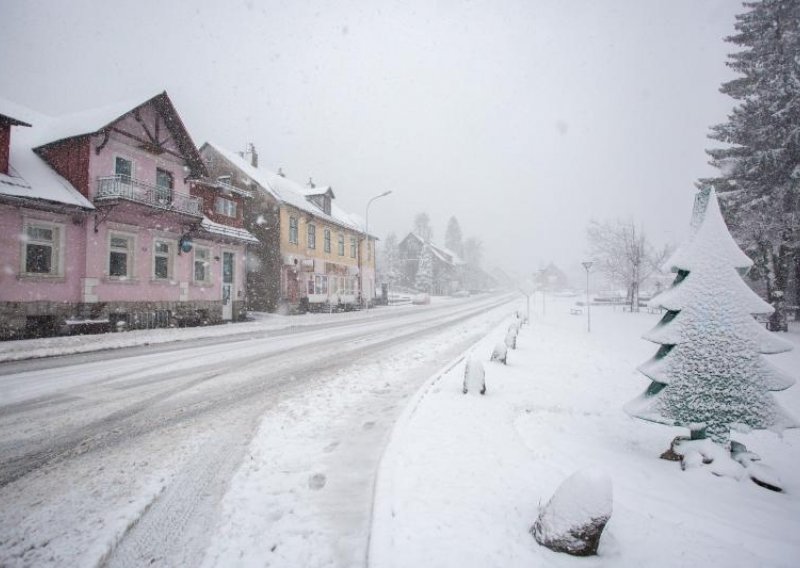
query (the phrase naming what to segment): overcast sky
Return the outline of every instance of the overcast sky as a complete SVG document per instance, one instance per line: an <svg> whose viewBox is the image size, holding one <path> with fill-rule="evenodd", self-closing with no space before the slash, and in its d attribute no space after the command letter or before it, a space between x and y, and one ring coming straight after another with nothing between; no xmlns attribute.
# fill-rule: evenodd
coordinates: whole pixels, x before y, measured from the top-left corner
<svg viewBox="0 0 800 568"><path fill-rule="evenodd" d="M281 168L293 179L333 185L339 205L363 216L368 198L389 189L393 194L372 204L369 227L380 236L410 231L415 213L426 211L433 219L435 240L443 241L447 219L456 215L465 234L483 239L488 267L498 265L523 274L551 260L573 273L587 251L585 228L590 218L635 218L656 242L681 239L688 224L695 179L714 172L706 163L708 126L724 120L733 102L718 92L720 83L733 77L724 62L733 47L722 40L733 31L734 14L743 11L737 0L572 0L369 2L232 1L150 2L0 0L0 96L51 115L80 110L168 90L198 146L209 139L236 151L253 141L264 167Z"/></svg>

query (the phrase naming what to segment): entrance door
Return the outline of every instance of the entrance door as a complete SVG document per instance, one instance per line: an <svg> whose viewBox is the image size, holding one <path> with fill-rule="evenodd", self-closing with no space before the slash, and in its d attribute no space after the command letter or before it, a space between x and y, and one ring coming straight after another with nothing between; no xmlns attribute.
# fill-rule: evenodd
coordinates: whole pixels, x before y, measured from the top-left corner
<svg viewBox="0 0 800 568"><path fill-rule="evenodd" d="M296 271L289 269L287 272L287 295L289 303L296 304L298 301L298 276Z"/></svg>
<svg viewBox="0 0 800 568"><path fill-rule="evenodd" d="M223 252L222 267L222 314L223 320L232 320L233 314L233 299L232 294L234 286L234 253L230 252Z"/></svg>

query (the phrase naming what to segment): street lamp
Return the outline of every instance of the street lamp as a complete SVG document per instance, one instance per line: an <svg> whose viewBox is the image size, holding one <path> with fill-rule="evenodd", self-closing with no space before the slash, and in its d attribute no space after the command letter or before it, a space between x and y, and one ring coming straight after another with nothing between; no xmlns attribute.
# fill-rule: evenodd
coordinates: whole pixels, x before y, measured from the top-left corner
<svg viewBox="0 0 800 568"><path fill-rule="evenodd" d="M586 294L587 316L587 332L591 332L590 302L589 293L589 276L590 270L593 264L593 261L583 261L582 264L586 271Z"/></svg>
<svg viewBox="0 0 800 568"><path fill-rule="evenodd" d="M369 208L374 200L387 196L392 193L392 190L388 190L368 200L365 210L365 241L368 252L369 250ZM365 290L364 281L364 269L361 272L361 288L363 294ZM366 307L369 309L370 302L368 297L366 300ZM374 297L374 290L372 290L370 295ZM373 253L373 262L375 265L375 256Z"/></svg>

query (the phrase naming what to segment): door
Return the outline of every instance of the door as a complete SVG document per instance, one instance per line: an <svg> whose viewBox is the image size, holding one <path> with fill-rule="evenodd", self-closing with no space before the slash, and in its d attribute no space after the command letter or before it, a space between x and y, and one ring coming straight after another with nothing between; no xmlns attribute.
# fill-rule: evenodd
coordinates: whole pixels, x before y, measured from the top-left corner
<svg viewBox="0 0 800 568"><path fill-rule="evenodd" d="M232 320L233 314L233 302L234 276L234 253L230 252L223 252L222 265L222 314L223 320Z"/></svg>
<svg viewBox="0 0 800 568"><path fill-rule="evenodd" d="M295 304L298 302L298 276L296 271L289 269L287 272L287 298L290 303Z"/></svg>

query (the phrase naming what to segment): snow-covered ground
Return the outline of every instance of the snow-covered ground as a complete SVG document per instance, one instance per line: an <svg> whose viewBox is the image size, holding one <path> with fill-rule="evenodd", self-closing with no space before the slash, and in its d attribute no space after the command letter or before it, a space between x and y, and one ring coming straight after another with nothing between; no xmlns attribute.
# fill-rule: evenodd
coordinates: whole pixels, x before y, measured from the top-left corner
<svg viewBox="0 0 800 568"><path fill-rule="evenodd" d="M800 430L789 430L781 437L764 431L732 436L762 457L782 477L785 493L774 493L756 485L745 476L741 481L713 476L706 467L681 472L679 463L658 459L674 437L686 431L632 419L622 411L622 405L643 391L650 381L634 369L654 354L658 346L639 338L657 322L658 315L623 313L620 308L592 307L592 334L586 332L586 314L570 315L571 299L548 299L546 317L538 313L520 333L517 350L509 350L508 366L488 361L493 347L504 338L508 320L473 349L485 361L487 395L462 394L463 362L433 379L417 393L396 426L379 471L370 548L371 568L405 567L642 566L799 566L800 556ZM608 473L613 482L613 514L604 534L597 558L575 558L540 547L529 533L539 511L560 484L575 471L596 466ZM767 358L796 377L800 368L800 327L785 335L798 347L791 352ZM793 416L800 416L800 385L775 395Z"/></svg>

